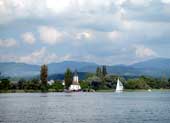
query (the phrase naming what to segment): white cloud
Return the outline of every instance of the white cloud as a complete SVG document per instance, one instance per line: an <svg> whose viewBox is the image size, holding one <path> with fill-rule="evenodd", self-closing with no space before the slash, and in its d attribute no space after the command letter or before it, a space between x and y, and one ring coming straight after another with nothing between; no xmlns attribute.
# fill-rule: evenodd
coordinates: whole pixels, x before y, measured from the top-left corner
<svg viewBox="0 0 170 123"><path fill-rule="evenodd" d="M149 4L151 0L130 0L131 3L135 5L145 6L149 5Z"/></svg>
<svg viewBox="0 0 170 123"><path fill-rule="evenodd" d="M64 56L59 56L54 53L50 54L50 53L45 54L48 56L46 57L48 58L44 59L44 63L46 63L59 62L69 60L73 59L71 58L73 57L69 54L63 55Z"/></svg>
<svg viewBox="0 0 170 123"><path fill-rule="evenodd" d="M1 16L0 24L7 23L13 20L18 19L33 17L41 17L43 12L43 16L48 13L46 13L45 0L43 3L42 0L0 0L0 18Z"/></svg>
<svg viewBox="0 0 170 123"><path fill-rule="evenodd" d="M135 52L136 56L140 58L144 58L156 56L156 51L155 53L152 49L142 46L144 45L137 45L133 46L135 47Z"/></svg>
<svg viewBox="0 0 170 123"><path fill-rule="evenodd" d="M113 31L108 33L110 34L108 35L109 37L112 41L116 41L121 38L121 33L118 31Z"/></svg>
<svg viewBox="0 0 170 123"><path fill-rule="evenodd" d="M168 44L169 37L168 32L170 31L169 26L169 16L160 16L165 14L170 15L168 0L160 0L160 5L158 1L151 0L153 1L149 3L147 0L80 0L0 0L0 25L3 20L6 24L9 22L7 20L15 21L10 23L8 27L8 24L7 24L0 31L5 31L6 29L11 29L10 33L16 30L16 34L22 30L22 26L15 29L16 25L24 24L30 22L29 25L25 26L23 30L30 30L39 25L38 31L40 35L26 35L22 37L26 43L30 44L34 44L35 41L33 37L35 36L39 36L41 41L45 44L53 45L59 43L63 41L71 41L68 44L68 49L72 49L71 53L72 52L78 53L82 55L82 53L93 54L91 55L100 54L107 55L109 50L116 48L120 49L122 47L130 47L134 44L144 44L149 45L152 43L154 48L161 54L164 54L161 48ZM142 48L136 49L128 53L129 57L135 57L133 53L134 53L139 57L151 56L154 51L144 46ZM69 55L65 56L65 58L52 53L48 55L45 53L48 57L49 61L52 61L60 59L67 59ZM61 49L66 49L64 43L60 45L59 44L60 48L56 47L60 51L57 53L61 54ZM94 48L98 48L97 52L90 50ZM21 49L18 48L16 53L16 56ZM1 32L6 35L9 32ZM52 25L50 26L40 26L41 25ZM0 45L5 45L5 44L0 42ZM104 45L106 48L102 49ZM158 19L160 21L154 21ZM167 20L166 22L161 20ZM48 48L52 48L49 45ZM163 1L162 5L161 1ZM68 34L67 36L65 32ZM121 43L114 43L119 42Z"/></svg>
<svg viewBox="0 0 170 123"><path fill-rule="evenodd" d="M0 0L0 14L1 18L0 23L5 23L13 21L11 20L24 19L31 18L31 19L35 18L36 19L38 18L43 19L47 19L49 18L58 16L63 17L76 18L82 16L82 13L87 15L87 16L93 13L93 12L97 13L98 12L108 12L112 9L114 8L114 1L116 0L89 0L91 1L83 0Z"/></svg>
<svg viewBox="0 0 170 123"><path fill-rule="evenodd" d="M17 19L34 18L46 19L57 16L67 18L75 18L75 21L78 17L79 21L85 17L86 21L90 18L96 18L101 15L101 20L106 20L107 16L111 15L111 17L115 15L113 13L120 12L122 8L126 8L126 7L122 4L127 3L129 3L133 5L132 7L128 4L127 7L128 8L138 8L138 6L142 6L143 8L141 13L137 10L138 13L133 16L135 16L140 15L138 14L145 13L141 15L143 15L148 14L144 12L147 12L155 12L155 16L158 13L151 9L151 11L147 10L148 11L144 10L147 9L146 6L149 8L154 8L153 6L149 6L155 2L150 2L154 0L89 0L91 1L83 0L0 0L0 16L1 18L0 23L5 22L5 23L9 21ZM160 4L161 2L165 3L169 3L170 0L160 0ZM128 17L131 12L132 11L127 11L127 15ZM104 19L103 17L103 13L105 17ZM148 17L152 18L152 15ZM159 9L159 7L155 7L157 8ZM142 17L144 16L140 16L138 17ZM75 23L77 22L76 20ZM70 22L73 23L75 22ZM153 14L154 17L154 13Z"/></svg>
<svg viewBox="0 0 170 123"><path fill-rule="evenodd" d="M91 39L92 37L92 33L90 32L80 32L82 33L77 33L76 35L76 39L80 40L87 39Z"/></svg>
<svg viewBox="0 0 170 123"><path fill-rule="evenodd" d="M66 8L67 10L70 4L71 4L71 0L46 0L46 2L47 8L56 13L60 13L66 10Z"/></svg>
<svg viewBox="0 0 170 123"><path fill-rule="evenodd" d="M115 4L120 6L125 2L127 1L125 0L115 0Z"/></svg>
<svg viewBox="0 0 170 123"><path fill-rule="evenodd" d="M83 0L79 0L75 1L77 0L71 0L75 3L73 4L78 6L77 7L81 10L79 11L89 12L87 11L92 11L96 12L97 11L101 11L101 8L103 8L102 11L105 11L109 9L111 7L109 6L113 4L113 0L106 0L108 1L104 0L89 0L91 1Z"/></svg>
<svg viewBox="0 0 170 123"><path fill-rule="evenodd" d="M40 34L40 40L45 43L48 44L52 45L58 43L60 43L62 40L63 34L59 31L54 28L55 27L45 26L40 26L38 30Z"/></svg>
<svg viewBox="0 0 170 123"><path fill-rule="evenodd" d="M35 43L35 38L32 32L27 32L21 35L21 36L24 42L30 44L31 45Z"/></svg>
<svg viewBox="0 0 170 123"><path fill-rule="evenodd" d="M18 56L16 59L16 56L14 60L13 58L13 61L22 62L32 64L47 64L49 63L62 61L71 59L71 56L68 54L67 54L63 56L59 56L54 53L49 53L46 47L42 47L42 48L35 51L30 54L22 56Z"/></svg>
<svg viewBox="0 0 170 123"><path fill-rule="evenodd" d="M170 4L170 0L162 0L162 3L169 4Z"/></svg>
<svg viewBox="0 0 170 123"><path fill-rule="evenodd" d="M0 47L6 47L7 48L12 47L16 47L17 45L17 43L15 39L9 38L11 39L3 39L5 40L1 39L0 40Z"/></svg>
<svg viewBox="0 0 170 123"><path fill-rule="evenodd" d="M40 50L36 50L36 51L31 53L31 54L19 57L18 61L20 62L29 63L37 64L38 63L43 59L44 59L45 55L46 49L45 47L41 48Z"/></svg>
<svg viewBox="0 0 170 123"><path fill-rule="evenodd" d="M13 62L18 60L18 58L14 55L1 54L0 57L0 61L3 62Z"/></svg>

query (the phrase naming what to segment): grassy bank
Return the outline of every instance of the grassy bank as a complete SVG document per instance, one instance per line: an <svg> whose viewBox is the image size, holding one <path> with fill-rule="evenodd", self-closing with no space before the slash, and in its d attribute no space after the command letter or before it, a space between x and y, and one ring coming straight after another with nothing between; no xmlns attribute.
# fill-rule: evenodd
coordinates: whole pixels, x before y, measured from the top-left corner
<svg viewBox="0 0 170 123"><path fill-rule="evenodd" d="M0 90L0 93L36 93L41 92L41 90Z"/></svg>

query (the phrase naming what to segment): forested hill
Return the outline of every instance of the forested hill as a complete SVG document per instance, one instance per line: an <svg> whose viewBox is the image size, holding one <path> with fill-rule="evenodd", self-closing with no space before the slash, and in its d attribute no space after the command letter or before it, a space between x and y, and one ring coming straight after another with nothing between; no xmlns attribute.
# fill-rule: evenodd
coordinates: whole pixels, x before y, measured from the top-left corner
<svg viewBox="0 0 170 123"><path fill-rule="evenodd" d="M169 77L170 75L170 59L160 58L156 58L158 59L154 59L142 62L137 63L130 65L117 65L107 66L107 72L111 74L116 74L126 76L135 76L146 75L156 77L166 76ZM40 66L38 65L33 65L22 63L9 62L7 63L0 63L0 69L1 75L5 76L14 77L29 77L39 75L40 70ZM102 66L97 64L88 62L68 61L63 61L65 62L54 63L48 64L48 71L49 75L52 75L63 74L67 68L70 68L73 72L76 68L78 72L93 73L96 71L97 66Z"/></svg>

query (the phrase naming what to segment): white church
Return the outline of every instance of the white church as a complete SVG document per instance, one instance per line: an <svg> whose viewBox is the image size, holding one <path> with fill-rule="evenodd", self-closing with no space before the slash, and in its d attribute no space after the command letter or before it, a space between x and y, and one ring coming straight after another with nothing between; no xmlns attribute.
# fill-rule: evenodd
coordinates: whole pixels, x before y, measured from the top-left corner
<svg viewBox="0 0 170 123"><path fill-rule="evenodd" d="M79 85L79 80L77 72L77 70L75 70L72 83L69 88L70 91L77 91L81 90L80 83Z"/></svg>

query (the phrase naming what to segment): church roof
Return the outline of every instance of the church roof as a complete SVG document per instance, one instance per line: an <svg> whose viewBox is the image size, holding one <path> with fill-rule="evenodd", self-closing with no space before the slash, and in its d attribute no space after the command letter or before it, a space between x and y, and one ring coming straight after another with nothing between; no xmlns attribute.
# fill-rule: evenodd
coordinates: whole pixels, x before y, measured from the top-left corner
<svg viewBox="0 0 170 123"><path fill-rule="evenodd" d="M74 71L74 76L78 76L77 70Z"/></svg>

